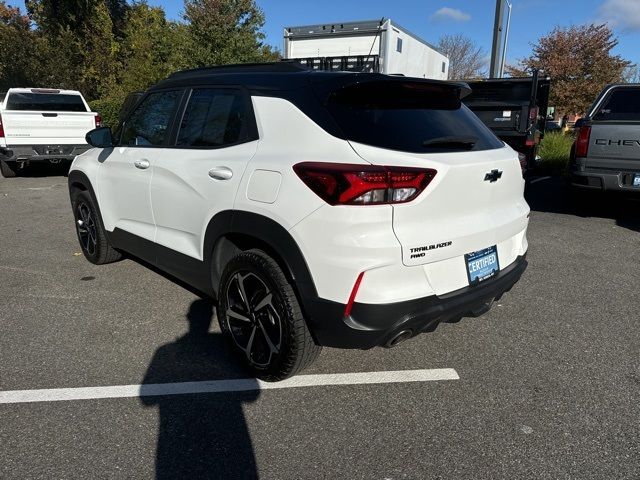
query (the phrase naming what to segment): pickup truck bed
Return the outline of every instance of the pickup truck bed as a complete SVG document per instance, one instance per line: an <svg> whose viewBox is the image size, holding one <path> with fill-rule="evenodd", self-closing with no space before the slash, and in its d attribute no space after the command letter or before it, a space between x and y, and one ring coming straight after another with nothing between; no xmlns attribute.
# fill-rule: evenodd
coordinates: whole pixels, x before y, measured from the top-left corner
<svg viewBox="0 0 640 480"><path fill-rule="evenodd" d="M53 163L64 161L72 161L75 156L82 153L90 148L85 139L86 133L99 125L99 116L91 111L79 92L49 89L20 89L10 89L3 97L0 93L0 165L3 176L14 176L17 170L37 161L49 161Z"/></svg>
<svg viewBox="0 0 640 480"><path fill-rule="evenodd" d="M607 86L599 96L584 119L579 120L577 137L572 149L570 167L571 185L585 189L625 191L634 191L640 193L640 84L620 84Z"/></svg>
<svg viewBox="0 0 640 480"><path fill-rule="evenodd" d="M462 100L495 135L508 144L515 150L526 155L528 167L533 167L535 162L537 147L544 135L545 126L548 104L550 81L549 77L540 77L537 71L532 77L476 80L467 81L472 90L471 94Z"/></svg>

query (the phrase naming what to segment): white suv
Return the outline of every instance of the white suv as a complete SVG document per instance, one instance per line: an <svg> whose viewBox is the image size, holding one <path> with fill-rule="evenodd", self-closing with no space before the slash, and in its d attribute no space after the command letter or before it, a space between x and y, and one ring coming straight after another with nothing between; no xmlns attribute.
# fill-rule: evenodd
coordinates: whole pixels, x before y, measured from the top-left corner
<svg viewBox="0 0 640 480"><path fill-rule="evenodd" d="M480 315L517 282L526 266L528 206L523 197L524 186L517 154L499 140L459 101L468 91L466 84L362 73L313 71L288 63L198 69L176 73L146 92L115 132L100 127L86 136L95 148L75 159L68 178L79 241L88 260L97 264L119 260L123 251L140 258L216 299L219 324L259 378L271 380L287 378L313 362L322 347L359 348L394 345L421 332L433 330L439 322Z"/></svg>

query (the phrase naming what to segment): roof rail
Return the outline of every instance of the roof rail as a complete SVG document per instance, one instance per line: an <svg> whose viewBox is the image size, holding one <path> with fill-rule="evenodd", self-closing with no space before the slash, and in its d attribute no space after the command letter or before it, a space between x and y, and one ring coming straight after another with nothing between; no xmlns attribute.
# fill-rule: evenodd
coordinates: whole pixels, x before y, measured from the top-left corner
<svg viewBox="0 0 640 480"><path fill-rule="evenodd" d="M185 76L208 74L235 73L284 73L291 72L308 71L309 68L297 62L289 60L282 60L277 62L253 63L234 64L217 66L203 67L179 71L170 75L169 78Z"/></svg>

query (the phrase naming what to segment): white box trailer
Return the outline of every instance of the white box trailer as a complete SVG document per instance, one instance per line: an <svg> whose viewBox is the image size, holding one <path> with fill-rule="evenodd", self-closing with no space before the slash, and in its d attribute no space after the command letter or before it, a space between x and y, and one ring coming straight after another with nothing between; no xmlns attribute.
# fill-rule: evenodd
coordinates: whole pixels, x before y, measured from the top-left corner
<svg viewBox="0 0 640 480"><path fill-rule="evenodd" d="M435 47L392 21L384 20L360 21L290 27L284 29L284 57L305 64L311 68L325 70L349 70L375 72L390 74L401 74L406 76L444 80L448 79L449 58Z"/></svg>

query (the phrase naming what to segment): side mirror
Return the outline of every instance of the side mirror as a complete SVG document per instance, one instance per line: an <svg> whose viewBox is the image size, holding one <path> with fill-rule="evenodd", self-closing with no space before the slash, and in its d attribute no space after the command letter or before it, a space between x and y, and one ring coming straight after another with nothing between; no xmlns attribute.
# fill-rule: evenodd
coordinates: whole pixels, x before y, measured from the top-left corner
<svg viewBox="0 0 640 480"><path fill-rule="evenodd" d="M107 127L99 127L88 132L85 138L87 143L93 147L102 148L108 148L113 147L113 142L111 129Z"/></svg>

